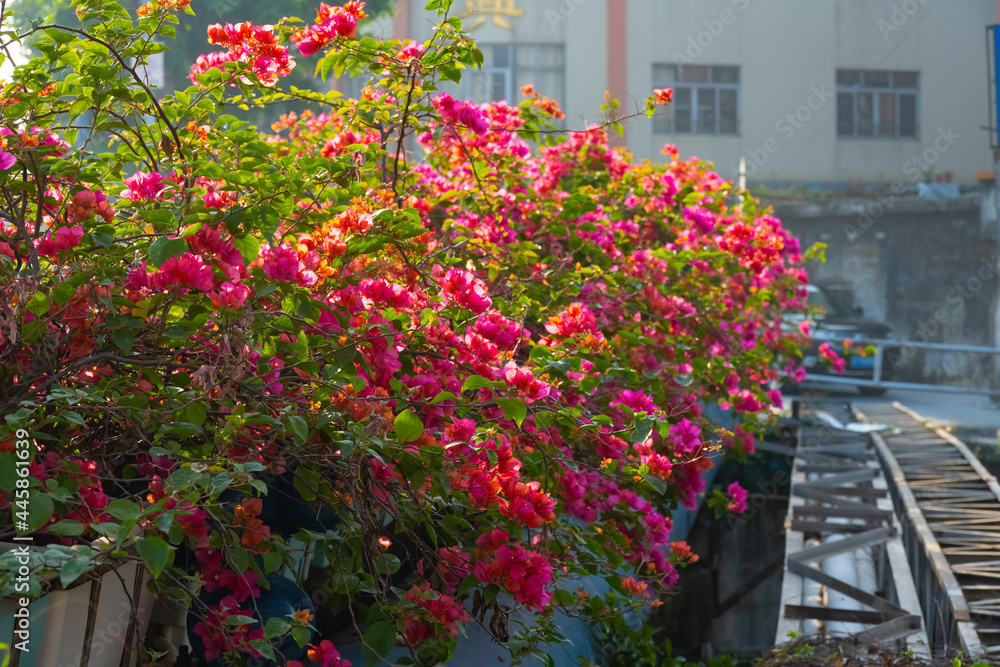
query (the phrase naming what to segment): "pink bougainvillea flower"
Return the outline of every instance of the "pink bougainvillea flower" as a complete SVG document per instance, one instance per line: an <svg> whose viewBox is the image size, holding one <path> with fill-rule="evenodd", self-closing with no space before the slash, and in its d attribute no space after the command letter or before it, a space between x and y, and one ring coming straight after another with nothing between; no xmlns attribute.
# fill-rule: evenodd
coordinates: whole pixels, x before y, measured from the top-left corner
<svg viewBox="0 0 1000 667"><path fill-rule="evenodd" d="M511 387L516 389L519 396L528 404L550 395L551 385L534 377L530 369L519 368L514 361L509 361L501 371L502 377Z"/></svg>
<svg viewBox="0 0 1000 667"><path fill-rule="evenodd" d="M632 577L624 577L621 581L622 587L632 596L640 596L646 594L647 587L649 586L645 583L637 581Z"/></svg>
<svg viewBox="0 0 1000 667"><path fill-rule="evenodd" d="M626 390L621 391L616 399L609 404L612 406L621 406L628 407L634 413L644 412L648 414L656 414L660 412L659 408L645 392L641 391Z"/></svg>
<svg viewBox="0 0 1000 667"><path fill-rule="evenodd" d="M211 268L205 264L201 258L187 251L182 256L169 258L161 265L160 270L150 278L150 286L159 291L166 291L176 286L185 287L190 287L207 292L212 289L214 278Z"/></svg>
<svg viewBox="0 0 1000 667"><path fill-rule="evenodd" d="M209 294L213 308L226 308L234 310L242 306L246 301L250 293L250 289L245 285L225 282L220 285L218 291L212 291Z"/></svg>
<svg viewBox="0 0 1000 667"><path fill-rule="evenodd" d="M469 271L451 268L439 281L441 285L443 294L456 306L467 308L477 315L486 311L492 304L486 285Z"/></svg>
<svg viewBox="0 0 1000 667"><path fill-rule="evenodd" d="M67 251L78 246L82 240L83 232L83 226L78 225L70 227L62 227L56 230L54 237L51 231L47 233L43 240L38 244L37 249L38 254L52 257L56 257L59 253Z"/></svg>
<svg viewBox="0 0 1000 667"><path fill-rule="evenodd" d="M733 482L728 487L727 492L731 499L727 507L734 512L741 513L747 511L747 506L746 502L748 495L747 491L737 482Z"/></svg>
<svg viewBox="0 0 1000 667"><path fill-rule="evenodd" d="M16 157L11 153L5 152L0 149L0 170L6 170L10 168L14 165L16 161Z"/></svg>
<svg viewBox="0 0 1000 667"><path fill-rule="evenodd" d="M317 645L310 645L307 655L310 661L317 664L321 667L352 667L352 662L342 658L332 642L328 640L323 640Z"/></svg>
<svg viewBox="0 0 1000 667"><path fill-rule="evenodd" d="M554 512L557 501L541 490L539 482L535 481L527 483L516 482L509 479L502 482L502 490L506 499L500 501L498 508L502 514L517 521L521 525L531 528L537 528L546 523L556 519Z"/></svg>
<svg viewBox="0 0 1000 667"><path fill-rule="evenodd" d="M701 445L701 430L696 426L687 418L683 418L679 423L670 426L670 437L675 447L675 451L679 454L683 454L692 452L698 449Z"/></svg>
<svg viewBox="0 0 1000 667"><path fill-rule="evenodd" d="M71 199L66 202L66 209L69 220L74 221L83 221L92 219L95 213L108 223L112 222L116 211L110 204L101 190L94 190L84 189L75 193Z"/></svg>
<svg viewBox="0 0 1000 667"><path fill-rule="evenodd" d="M450 124L461 123L478 135L483 135L489 128L489 123L483 109L469 101L459 102L446 93L440 93L432 101L445 123Z"/></svg>
<svg viewBox="0 0 1000 667"><path fill-rule="evenodd" d="M225 70L227 63L233 62L238 58L235 54L227 52L212 52L207 54L199 55L191 66L188 78L193 84L198 85L198 76L207 72L211 69Z"/></svg>
<svg viewBox="0 0 1000 667"><path fill-rule="evenodd" d="M424 50L422 46L415 41L411 40L401 48L397 55L399 59L405 62L416 59L420 59Z"/></svg>
<svg viewBox="0 0 1000 667"><path fill-rule="evenodd" d="M125 184L129 187L121 194L122 198L135 202L139 202L153 200L158 201L169 197L168 191L171 186L169 180L157 172L147 173L140 171L133 176L125 180Z"/></svg>
<svg viewBox="0 0 1000 667"><path fill-rule="evenodd" d="M300 266L298 254L292 249L286 245L274 248L267 252L266 257L262 252L263 262L262 267L265 274L269 279L284 281L294 281L298 278Z"/></svg>
<svg viewBox="0 0 1000 667"><path fill-rule="evenodd" d="M415 584L410 591L404 595L420 612L418 616L405 619L404 633L410 646L417 647L432 636L455 638L458 634L458 623L472 620L462 604L449 595L432 590L429 583L425 583L423 589Z"/></svg>
<svg viewBox="0 0 1000 667"><path fill-rule="evenodd" d="M291 37L291 41L297 45L302 56L307 57L314 54L336 38L353 39L356 34L358 21L366 17L363 9L367 3L351 0L342 6L336 7L331 7L325 3L321 3L315 21L315 25L307 26L305 30L294 33Z"/></svg>
<svg viewBox="0 0 1000 667"><path fill-rule="evenodd" d="M247 21L236 25L228 24L222 25L218 24L210 25L207 30L209 43L226 47L227 51L207 54L198 57L189 74L192 83L198 84L197 76L211 69L223 69L227 63L243 63L249 65L249 70L262 86L269 87L274 86L279 77L288 75L295 66L295 61L291 57L287 47L282 46L271 25L256 26ZM246 76L242 76L241 81L247 84L255 83Z"/></svg>
<svg viewBox="0 0 1000 667"><path fill-rule="evenodd" d="M237 193L231 190L221 189L226 185L224 180L205 182L206 192L203 196L203 202L208 209L226 210L231 207L237 200Z"/></svg>

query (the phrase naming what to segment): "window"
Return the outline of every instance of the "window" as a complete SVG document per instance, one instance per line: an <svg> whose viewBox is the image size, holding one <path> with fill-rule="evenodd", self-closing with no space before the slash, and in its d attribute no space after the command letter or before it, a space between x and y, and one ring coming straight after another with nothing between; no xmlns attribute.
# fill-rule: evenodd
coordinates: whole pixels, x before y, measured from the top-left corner
<svg viewBox="0 0 1000 667"><path fill-rule="evenodd" d="M654 88L674 88L673 104L658 108L653 118L654 133L701 134L727 134L734 135L739 133L739 67L732 66L682 65L653 65Z"/></svg>
<svg viewBox="0 0 1000 667"><path fill-rule="evenodd" d="M463 100L470 100L478 104L503 100L514 105L522 99L521 87L531 84L537 92L560 103L564 104L565 70L564 47L560 45L503 44L487 45L479 44L485 59L481 70L470 69L463 72L460 85L445 81L440 82L439 89ZM346 79L343 90L346 96L359 97L363 87L369 84L371 77L368 73Z"/></svg>
<svg viewBox="0 0 1000 667"><path fill-rule="evenodd" d="M564 99L565 68L564 49L561 45L502 44L486 45L480 44L480 48L485 58L481 71L469 70L464 73L459 93L462 98L478 103L504 100L512 105L521 99L521 87L531 84L538 93L562 103Z"/></svg>
<svg viewBox="0 0 1000 667"><path fill-rule="evenodd" d="M843 137L889 138L917 138L919 129L917 119L918 72L899 71L837 70L837 135Z"/></svg>

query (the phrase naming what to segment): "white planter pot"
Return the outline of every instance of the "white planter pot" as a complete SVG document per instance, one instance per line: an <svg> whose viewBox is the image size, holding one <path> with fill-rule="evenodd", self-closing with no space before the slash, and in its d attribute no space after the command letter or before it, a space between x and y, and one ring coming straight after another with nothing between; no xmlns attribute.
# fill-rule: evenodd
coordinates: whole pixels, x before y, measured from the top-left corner
<svg viewBox="0 0 1000 667"><path fill-rule="evenodd" d="M29 602L28 651L12 650L10 667L135 667L146 631L154 600L145 586L149 573L138 563L132 562L115 569L108 568L96 570L83 575L67 589L57 588ZM0 642L8 643L13 647L20 641L15 635L15 613L19 608L19 597L9 596L0 602Z"/></svg>

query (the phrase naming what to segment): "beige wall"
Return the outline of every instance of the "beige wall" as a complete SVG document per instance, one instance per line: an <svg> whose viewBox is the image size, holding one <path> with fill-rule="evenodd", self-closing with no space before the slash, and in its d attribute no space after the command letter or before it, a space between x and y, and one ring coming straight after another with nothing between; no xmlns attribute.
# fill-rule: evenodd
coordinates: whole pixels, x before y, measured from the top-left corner
<svg viewBox="0 0 1000 667"><path fill-rule="evenodd" d="M562 104L570 130L600 119L599 108L608 83L608 9L627 5L628 102L630 108L652 92L652 64L677 62L679 57L705 65L740 65L741 77L739 110L740 136L668 135L652 133L652 122L644 117L629 122L627 142L637 157L658 160L663 143L677 143L683 157L696 156L713 161L723 177L735 178L739 158L746 155L750 181L867 182L916 181L920 170L911 159L925 153L936 173L951 171L959 182L975 183L977 171L993 168L987 132L981 128L989 124L984 28L997 20L997 0L626 0L515 0L524 15L511 20L509 32L489 20L471 33L479 42L563 43L566 56L566 91ZM919 139L837 139L835 73L838 68L919 70L920 76L918 107ZM413 37L427 40L433 20L415 0L411 16ZM455 8L464 10L466 2L459 0Z"/></svg>
<svg viewBox="0 0 1000 667"><path fill-rule="evenodd" d="M487 14L485 23L471 31L471 35L481 44L514 43L537 44L563 44L565 51L565 98L558 100L567 117L565 125L569 128L585 127L584 120L590 121L596 119L607 85L607 36L605 20L607 0L516 0L515 7L524 12L520 17L506 19L511 26L510 30L499 27ZM422 9L423 2L416 0L412 13L413 35L420 41L429 39L436 14ZM460 16L466 12L466 2L459 0L454 5ZM473 17L464 21L467 31L473 24Z"/></svg>
<svg viewBox="0 0 1000 667"><path fill-rule="evenodd" d="M633 95L651 87L652 62L675 63L677 53L699 64L741 65L740 137L653 135L651 122L633 122L628 142L638 156L655 159L664 140L677 144L684 156L694 155L714 161L722 175L734 179L739 158L746 155L750 180L833 182L917 180L920 170L910 159L927 151L936 173L951 171L960 182L975 182L977 171L992 167L987 134L981 127L988 124L984 30L996 17L995 0L809 0L707 0L697 3L657 0L631 0L629 4L630 45L629 88ZM919 140L837 139L836 121L835 72L838 68L919 70L921 74L918 104Z"/></svg>

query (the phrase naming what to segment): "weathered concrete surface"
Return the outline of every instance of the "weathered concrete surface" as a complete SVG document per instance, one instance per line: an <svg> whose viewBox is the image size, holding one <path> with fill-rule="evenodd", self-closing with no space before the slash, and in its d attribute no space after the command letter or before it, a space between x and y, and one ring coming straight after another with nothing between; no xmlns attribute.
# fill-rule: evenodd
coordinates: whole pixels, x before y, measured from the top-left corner
<svg viewBox="0 0 1000 667"><path fill-rule="evenodd" d="M1000 286L998 277L996 232L980 222L980 196L974 193L954 200L929 201L888 193L875 199L816 204L775 205L775 214L802 242L804 248L818 241L827 244L826 263L811 261L807 267L811 281L829 287L863 310L866 317L886 322L904 342L933 342L993 346L996 339L995 309ZM995 361L987 356L963 353L924 352L906 346L901 353L890 355L898 380L983 387L996 376Z"/></svg>
<svg viewBox="0 0 1000 667"><path fill-rule="evenodd" d="M692 661L730 652L741 658L751 658L771 648L781 606L781 568L775 568L724 612L719 606L751 582L784 554L784 525L790 476L787 459L776 455L751 458L747 465L728 463L722 466L715 480L716 487L724 489L735 480L749 491L748 511L742 515L731 514L716 520L712 509L703 505L686 540L700 561L681 570L679 582L665 599L665 604L654 611L650 623L672 641L675 656L682 655Z"/></svg>

